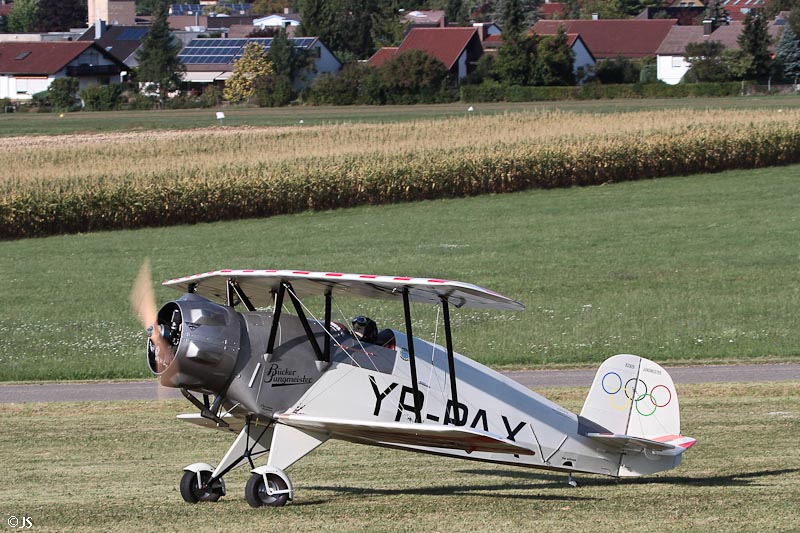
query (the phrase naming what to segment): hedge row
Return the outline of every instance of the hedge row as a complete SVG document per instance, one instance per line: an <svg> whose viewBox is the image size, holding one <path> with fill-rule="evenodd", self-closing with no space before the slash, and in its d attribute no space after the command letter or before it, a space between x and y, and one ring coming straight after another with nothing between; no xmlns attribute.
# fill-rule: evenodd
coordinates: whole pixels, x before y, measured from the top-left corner
<svg viewBox="0 0 800 533"><path fill-rule="evenodd" d="M485 82L479 85L466 85L461 88L461 100L470 103L493 102L516 102L632 98L669 98L737 96L742 93L742 84L738 82L682 84L670 85L661 83L651 84L635 84L613 85L589 84L573 87L508 86L495 82Z"/></svg>
<svg viewBox="0 0 800 533"><path fill-rule="evenodd" d="M22 191L0 199L0 239L10 239L102 230L125 229L270 216L312 209L324 209L518 191L526 189L564 187L795 163L800 162L800 125L773 124L736 131L696 127L688 130L635 137L595 138L568 145L499 144L488 150L453 149L447 152L356 156L335 159L298 161L277 166L264 164L233 166L179 176L174 170L144 180L139 176L102 180L87 190L55 188L47 190Z"/></svg>

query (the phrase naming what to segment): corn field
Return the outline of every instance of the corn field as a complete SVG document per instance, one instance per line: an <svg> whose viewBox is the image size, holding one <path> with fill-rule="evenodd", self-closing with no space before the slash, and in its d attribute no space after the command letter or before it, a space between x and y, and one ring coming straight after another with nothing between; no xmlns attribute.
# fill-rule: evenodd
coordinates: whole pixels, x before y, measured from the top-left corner
<svg viewBox="0 0 800 533"><path fill-rule="evenodd" d="M8 138L2 139L5 161L0 183L0 239L12 239L68 233L135 228L269 216L302 211L547 188L597 184L800 162L800 110L706 110L670 110L608 114L533 112L382 124L340 124L309 127L249 128L205 130Z"/></svg>

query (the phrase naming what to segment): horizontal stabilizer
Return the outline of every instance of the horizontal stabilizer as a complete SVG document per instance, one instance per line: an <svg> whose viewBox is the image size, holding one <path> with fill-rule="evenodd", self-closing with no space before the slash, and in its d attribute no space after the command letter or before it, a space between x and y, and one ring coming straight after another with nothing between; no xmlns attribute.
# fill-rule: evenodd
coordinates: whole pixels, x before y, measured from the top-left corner
<svg viewBox="0 0 800 533"><path fill-rule="evenodd" d="M279 416L280 423L301 429L326 432L339 439L372 444L418 446L464 450L468 452L474 451L523 455L534 455L536 451L524 445L488 432L461 427L414 423L369 422L309 416L300 414L284 414Z"/></svg>
<svg viewBox="0 0 800 533"><path fill-rule="evenodd" d="M649 439L628 435L605 433L587 433L586 436L609 447L618 448L641 449L650 450L659 455L679 455L696 443L696 439L689 437L674 435L669 435L653 439Z"/></svg>

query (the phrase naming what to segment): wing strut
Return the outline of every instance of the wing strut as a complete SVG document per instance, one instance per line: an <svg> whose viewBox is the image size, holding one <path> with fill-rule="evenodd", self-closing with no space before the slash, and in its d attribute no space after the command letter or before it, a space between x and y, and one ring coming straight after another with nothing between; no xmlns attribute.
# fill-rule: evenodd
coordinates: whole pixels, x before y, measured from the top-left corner
<svg viewBox="0 0 800 533"><path fill-rule="evenodd" d="M288 283L284 283L289 293L290 298L296 311L298 317L315 354L318 361L324 361L325 359L317 341L305 315L300 301L292 289L291 285Z"/></svg>
<svg viewBox="0 0 800 533"><path fill-rule="evenodd" d="M255 311L255 308L249 299L244 293L235 278L228 278L227 285L227 306L233 307L236 303L236 297L243 304L248 311Z"/></svg>
<svg viewBox="0 0 800 533"><path fill-rule="evenodd" d="M446 296L441 296L442 303L448 361L453 409L453 418L456 426L460 426L466 424L466 412L464 420L461 419L461 414L460 405L458 401L456 376L455 373L454 354L452 338L450 317L449 308L449 303Z"/></svg>
<svg viewBox="0 0 800 533"><path fill-rule="evenodd" d="M286 287L285 283L281 283L278 290L273 311L273 315L269 338L266 350L266 355L271 355L273 352L283 303Z"/></svg>
<svg viewBox="0 0 800 533"><path fill-rule="evenodd" d="M324 327L326 332L324 340L324 355L323 362L330 362L331 346L331 318L332 296L332 290L329 286L325 293Z"/></svg>
<svg viewBox="0 0 800 533"><path fill-rule="evenodd" d="M407 340L408 350L410 358L410 365L412 385L414 400L415 422L421 423L421 408L419 398L420 394L417 377L413 335L412 330L409 294L408 288L403 288L403 300L405 320Z"/></svg>

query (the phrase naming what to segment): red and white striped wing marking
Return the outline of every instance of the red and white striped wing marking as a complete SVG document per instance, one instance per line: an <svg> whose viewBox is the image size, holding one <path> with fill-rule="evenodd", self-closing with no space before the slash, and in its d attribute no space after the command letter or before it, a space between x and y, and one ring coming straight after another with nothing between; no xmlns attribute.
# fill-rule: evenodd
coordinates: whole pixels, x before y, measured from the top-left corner
<svg viewBox="0 0 800 533"><path fill-rule="evenodd" d="M452 306L502 310L524 310L525 306L519 302L490 290L472 284L433 278L422 278L329 272L316 272L297 270L286 270L224 269L215 271L178 278L164 282L163 285L185 292L193 285L197 294L206 298L224 302L227 294L227 279L234 278L256 307L264 307L272 303L272 295L278 288L281 282L289 282L299 297L322 296L330 289L334 296L350 296L394 300L402 300L403 291L407 289L410 301L437 304L445 297Z"/></svg>

